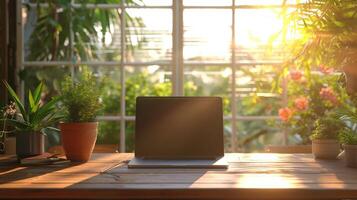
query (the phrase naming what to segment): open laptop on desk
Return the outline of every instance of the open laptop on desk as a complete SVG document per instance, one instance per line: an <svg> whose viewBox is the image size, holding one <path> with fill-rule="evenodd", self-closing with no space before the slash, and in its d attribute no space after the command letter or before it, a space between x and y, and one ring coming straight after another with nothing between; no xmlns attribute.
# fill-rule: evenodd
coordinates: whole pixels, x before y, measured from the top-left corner
<svg viewBox="0 0 357 200"><path fill-rule="evenodd" d="M135 140L135 158L130 161L128 165L129 168L227 168L228 164L224 159L223 122L222 99L218 97L138 97L136 100L136 117Z"/></svg>

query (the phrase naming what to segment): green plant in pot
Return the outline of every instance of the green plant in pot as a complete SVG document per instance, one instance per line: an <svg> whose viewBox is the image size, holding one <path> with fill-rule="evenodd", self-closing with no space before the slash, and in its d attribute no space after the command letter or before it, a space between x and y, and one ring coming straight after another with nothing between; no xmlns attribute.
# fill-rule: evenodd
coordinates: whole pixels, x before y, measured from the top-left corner
<svg viewBox="0 0 357 200"><path fill-rule="evenodd" d="M65 111L65 122L60 123L60 127L62 139L62 143L67 159L77 162L85 162L89 160L95 145L97 134L98 124L95 120L98 112L101 107L100 105L99 96L100 92L96 84L95 78L89 71L85 70L81 73L80 73L77 80L71 77L66 77L62 85L61 94L61 98Z"/></svg>
<svg viewBox="0 0 357 200"><path fill-rule="evenodd" d="M338 139L338 133L342 130L344 126L337 116L332 113L322 117L315 122L311 137L312 143L312 152L315 158L320 159L336 159L340 151L340 147Z"/></svg>
<svg viewBox="0 0 357 200"><path fill-rule="evenodd" d="M342 115L340 119L344 124L345 125L344 129L340 132L339 137L340 141L343 145L344 151L344 155L346 166L351 167L357 167L357 116L356 111L348 111Z"/></svg>
<svg viewBox="0 0 357 200"><path fill-rule="evenodd" d="M27 105L21 102L19 98L15 92L8 83L4 81L4 83L10 95L16 106L16 108L13 107L13 112L11 113L11 117L7 116L0 120L4 124L8 124L15 128L16 138L16 153L19 158L23 158L42 154L44 151L44 134L51 129L56 131L58 130L50 126L61 120L63 116L57 111L56 104L60 98L54 98L46 103L41 102L41 96L44 85L41 82L34 91L29 91L27 99L28 99Z"/></svg>

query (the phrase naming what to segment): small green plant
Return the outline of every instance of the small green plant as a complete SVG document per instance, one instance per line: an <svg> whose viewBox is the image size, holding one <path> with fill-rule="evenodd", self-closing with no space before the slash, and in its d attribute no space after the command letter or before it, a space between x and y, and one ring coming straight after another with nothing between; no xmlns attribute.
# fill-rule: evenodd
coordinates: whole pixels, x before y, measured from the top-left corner
<svg viewBox="0 0 357 200"><path fill-rule="evenodd" d="M344 129L343 129L339 135L339 139L342 144L353 145L357 145L357 132L347 127Z"/></svg>
<svg viewBox="0 0 357 200"><path fill-rule="evenodd" d="M33 92L29 89L28 101L26 105L22 102L15 92L8 83L4 80L4 84L9 92L10 96L14 102L9 105L4 109L2 118L0 120L3 124L3 128L10 124L18 132L41 132L45 133L47 129L55 129L50 126L62 119L63 116L57 111L56 104L60 98L54 98L47 103L43 104L41 101L41 96L43 88L43 83L40 83Z"/></svg>
<svg viewBox="0 0 357 200"><path fill-rule="evenodd" d="M344 129L340 132L339 137L339 139L342 144L353 145L357 145L357 113L355 109L351 110L347 110L341 114L340 120L342 121L344 125Z"/></svg>
<svg viewBox="0 0 357 200"><path fill-rule="evenodd" d="M335 116L330 114L330 115L325 116L317 120L314 125L314 130L312 131L311 140L324 139L338 139L338 135L340 131L344 128L344 124Z"/></svg>
<svg viewBox="0 0 357 200"><path fill-rule="evenodd" d="M100 92L96 84L95 78L89 70L84 70L79 76L77 81L72 78L67 76L62 84L62 88L61 93L62 102L65 108L65 118L67 122L90 122L94 121L101 106L99 99Z"/></svg>

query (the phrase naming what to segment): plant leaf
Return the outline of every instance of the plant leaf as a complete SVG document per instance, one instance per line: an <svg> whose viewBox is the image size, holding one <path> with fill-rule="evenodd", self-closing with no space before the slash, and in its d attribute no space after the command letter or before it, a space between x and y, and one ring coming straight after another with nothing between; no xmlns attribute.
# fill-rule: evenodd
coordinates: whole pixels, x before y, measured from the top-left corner
<svg viewBox="0 0 357 200"><path fill-rule="evenodd" d="M19 99L16 93L6 81L3 81L3 82L7 89L10 95L15 102L15 103L19 109L21 113L24 120L24 121L28 121L28 116L25 110L24 106Z"/></svg>
<svg viewBox="0 0 357 200"><path fill-rule="evenodd" d="M34 98L35 104L39 104L41 98L41 94L43 89L43 84L44 86L43 82L40 82L40 83L35 90L33 96L34 94Z"/></svg>

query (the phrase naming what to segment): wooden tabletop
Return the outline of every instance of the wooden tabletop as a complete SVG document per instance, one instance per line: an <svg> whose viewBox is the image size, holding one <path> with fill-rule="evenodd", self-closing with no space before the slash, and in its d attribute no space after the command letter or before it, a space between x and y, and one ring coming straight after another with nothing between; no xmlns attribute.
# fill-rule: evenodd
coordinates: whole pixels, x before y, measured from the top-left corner
<svg viewBox="0 0 357 200"><path fill-rule="evenodd" d="M166 199L279 199L352 199L357 198L357 169L345 168L342 161L315 161L311 154L226 154L227 158L230 164L228 169L222 170L186 169L127 169L127 161L132 158L134 154L106 154L94 154L88 163L81 164L67 163L59 165L37 166L20 166L12 164L0 164L0 199L20 198L27 199L139 199L151 199L155 198Z"/></svg>

